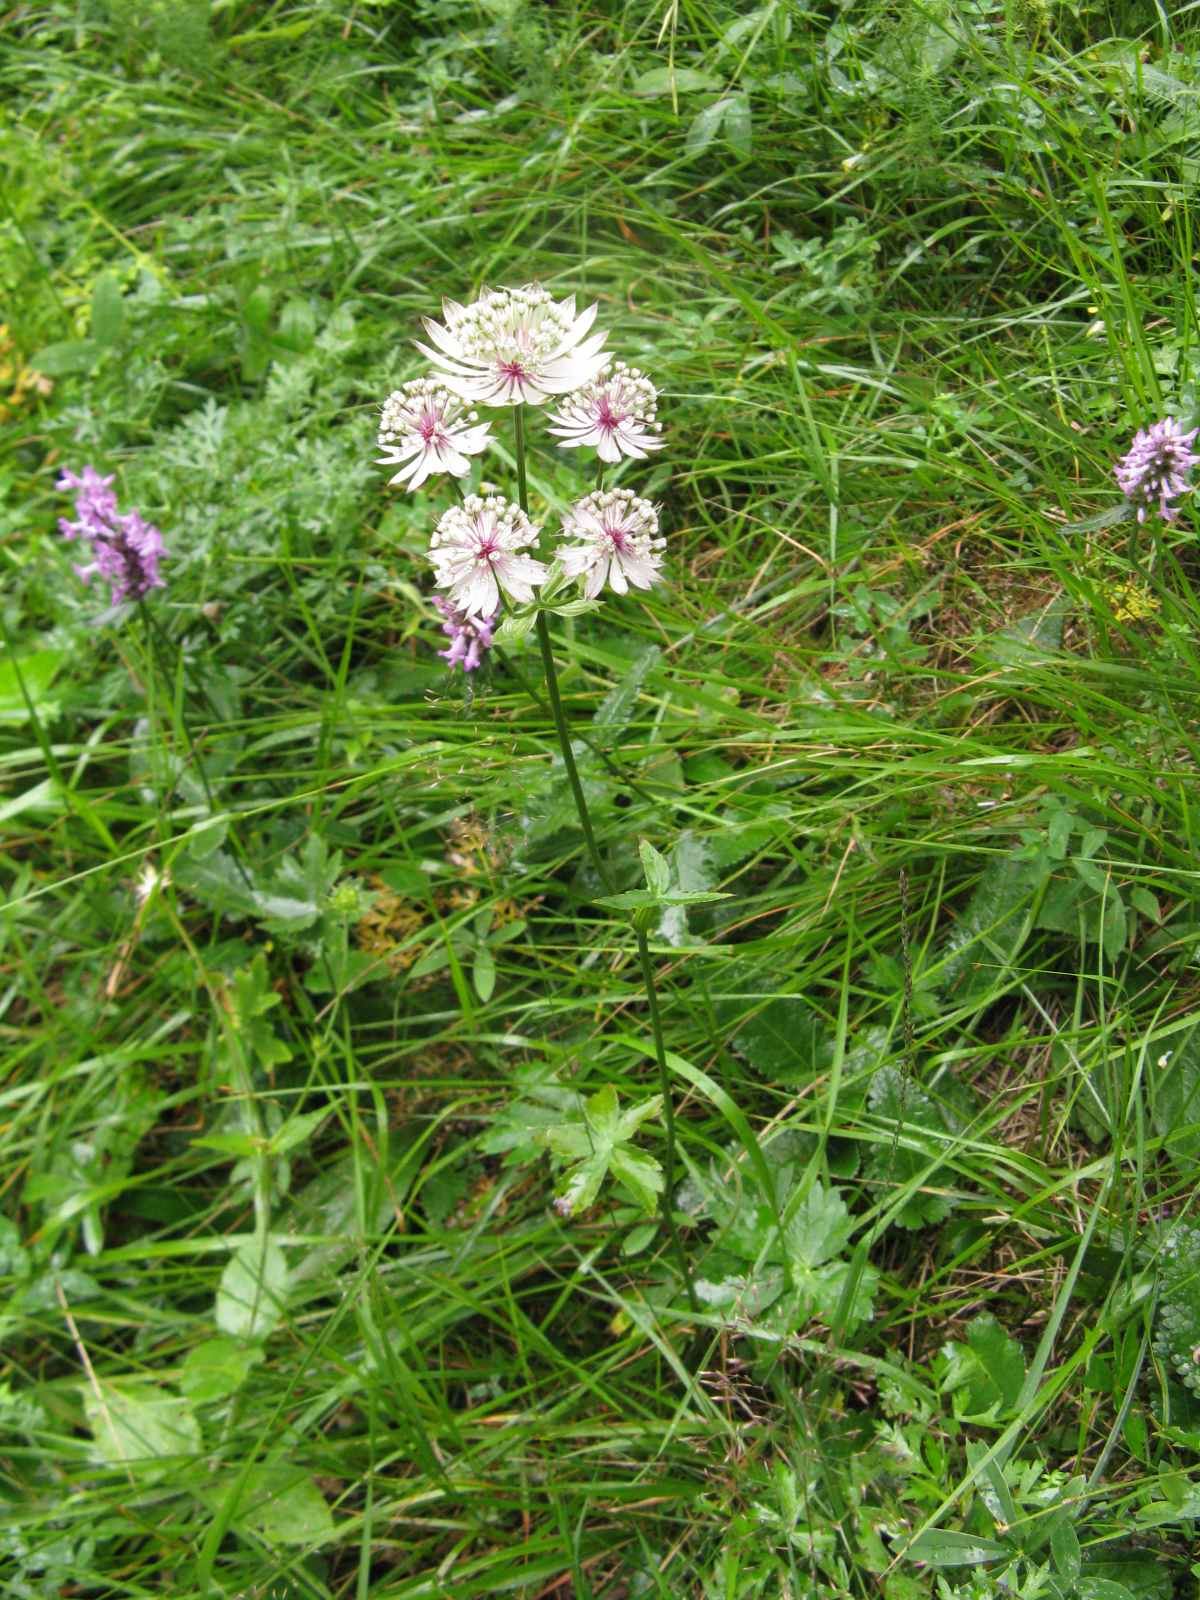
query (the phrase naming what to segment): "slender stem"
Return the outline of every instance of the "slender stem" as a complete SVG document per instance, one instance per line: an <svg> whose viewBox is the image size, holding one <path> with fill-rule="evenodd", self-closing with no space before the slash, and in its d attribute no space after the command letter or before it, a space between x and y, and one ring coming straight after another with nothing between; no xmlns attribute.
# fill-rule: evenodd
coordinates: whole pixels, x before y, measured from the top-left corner
<svg viewBox="0 0 1200 1600"><path fill-rule="evenodd" d="M518 502L521 508L528 515L528 497L526 467L526 453L524 419L524 406L520 403L514 407L515 433L515 449L518 485Z"/></svg>
<svg viewBox="0 0 1200 1600"><path fill-rule="evenodd" d="M606 891L612 892L612 882L599 851L573 752L560 694L548 625L545 612L539 611L536 625L550 706L577 812L592 863Z"/></svg>
<svg viewBox="0 0 1200 1600"><path fill-rule="evenodd" d="M648 943L645 932L635 925L638 954L649 1010L662 1096L666 1143L664 1155L664 1185L660 1202L662 1220L668 1232L686 1291L690 1309L697 1313L700 1308L686 1255L675 1221L672 1200L675 1184L675 1125L672 1092L661 1019Z"/></svg>
<svg viewBox="0 0 1200 1600"><path fill-rule="evenodd" d="M663 1189L659 1209L674 1251L692 1313L698 1312L700 1308L688 1262L676 1224L672 1204L675 1182L675 1126L671 1084L652 964L645 932L635 924L639 963L650 1016L663 1103L666 1140ZM612 880L600 854L574 756L558 682L546 612L539 609L536 625L548 698L573 798L592 864L606 890L612 893ZM523 406L515 407L515 438L519 505L528 514Z"/></svg>
<svg viewBox="0 0 1200 1600"><path fill-rule="evenodd" d="M176 709L190 758L199 777L211 815L217 815L217 804L196 739L191 730L181 700ZM161 652L170 645L148 605L143 601L138 606L146 627L151 659L157 661L165 683L169 686L168 665ZM234 862L246 888L252 892L254 887L242 858L243 850L236 831L231 827L229 835L234 847ZM186 676L186 663L181 646L177 655ZM206 693L202 688L203 696L210 710L216 713Z"/></svg>

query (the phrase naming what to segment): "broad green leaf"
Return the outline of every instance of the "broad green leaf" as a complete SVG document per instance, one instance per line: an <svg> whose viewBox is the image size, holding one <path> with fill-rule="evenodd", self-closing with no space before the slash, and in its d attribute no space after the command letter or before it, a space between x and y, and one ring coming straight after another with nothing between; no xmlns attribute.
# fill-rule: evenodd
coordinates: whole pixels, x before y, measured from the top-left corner
<svg viewBox="0 0 1200 1600"><path fill-rule="evenodd" d="M971 1389L971 1409L983 1412L998 1402L1006 1412L1016 1405L1025 1377L1025 1360L1020 1346L990 1313L984 1313L971 1320L966 1333L967 1345L976 1358L987 1382L985 1387L973 1382Z"/></svg>
<svg viewBox="0 0 1200 1600"><path fill-rule="evenodd" d="M328 1504L311 1476L299 1468L274 1465L253 1467L245 1478L234 1478L204 1494L204 1499L215 1507L224 1505L231 1494L238 1495L232 1522L233 1527L252 1532L269 1544L317 1546L330 1540L336 1531Z"/></svg>
<svg viewBox="0 0 1200 1600"><path fill-rule="evenodd" d="M288 1285L288 1270L284 1253L274 1238L247 1237L238 1246L222 1274L216 1302L216 1322L222 1332L243 1340L264 1340L278 1325L285 1310Z"/></svg>
<svg viewBox="0 0 1200 1600"><path fill-rule="evenodd" d="M472 973L473 985L478 996L482 1002L487 1003L491 998L495 988L496 978L496 966L494 954L488 944L480 943L476 949Z"/></svg>
<svg viewBox="0 0 1200 1600"><path fill-rule="evenodd" d="M187 1398L198 1405L226 1398L238 1390L254 1365L262 1359L264 1352L258 1347L225 1336L207 1340L192 1349L186 1357L180 1372L179 1387Z"/></svg>
<svg viewBox="0 0 1200 1600"><path fill-rule="evenodd" d="M646 678L661 658L661 649L654 644L641 650L619 682L610 690L593 717L593 727L604 730L611 737L623 731L632 719L641 689Z"/></svg>
<svg viewBox="0 0 1200 1600"><path fill-rule="evenodd" d="M809 1267L819 1266L840 1253L847 1243L853 1230L853 1222L844 1203L836 1190L828 1190L819 1182L815 1182L796 1210L790 1210L785 1220L785 1235L788 1252L793 1262Z"/></svg>
<svg viewBox="0 0 1200 1600"><path fill-rule="evenodd" d="M718 132L730 104L730 97L723 97L704 108L697 114L688 130L685 140L685 151L688 156L693 158L702 153L712 143Z"/></svg>
<svg viewBox="0 0 1200 1600"><path fill-rule="evenodd" d="M1161 1053L1149 1069L1151 1092L1151 1112L1155 1130L1164 1138L1167 1155L1181 1172L1192 1172L1200 1158L1200 1029L1194 1029L1183 1035L1181 1043Z"/></svg>
<svg viewBox="0 0 1200 1600"><path fill-rule="evenodd" d="M724 135L736 155L748 160L753 154L753 137L751 103L748 95L740 93L729 97L724 119Z"/></svg>
<svg viewBox="0 0 1200 1600"><path fill-rule="evenodd" d="M105 271L97 279L93 288L90 319L90 335L102 347L114 347L120 340L124 325L124 308L120 286L114 274Z"/></svg>
<svg viewBox="0 0 1200 1600"><path fill-rule="evenodd" d="M943 1567L985 1564L1009 1557L1013 1554L1009 1547L993 1539L946 1530L934 1529L918 1535L906 1548L903 1553L909 1560L921 1561L935 1567Z"/></svg>
<svg viewBox="0 0 1200 1600"><path fill-rule="evenodd" d="M656 67L643 72L633 83L631 91L634 95L650 97L718 89L721 85L721 80L706 72L688 67Z"/></svg>
<svg viewBox="0 0 1200 1600"><path fill-rule="evenodd" d="M1055 1515L1049 1541L1054 1566L1058 1574L1073 1583L1079 1578L1081 1567L1081 1553L1079 1541L1068 1511L1064 1509Z"/></svg>
<svg viewBox="0 0 1200 1600"><path fill-rule="evenodd" d="M647 840L643 839L639 841L639 854L646 879L647 889L654 895L660 898L667 893L670 881L670 870L666 859Z"/></svg>
<svg viewBox="0 0 1200 1600"><path fill-rule="evenodd" d="M65 377L89 372L101 355L102 348L94 339L59 341L43 348L30 358L30 365L34 370L52 378Z"/></svg>
<svg viewBox="0 0 1200 1600"><path fill-rule="evenodd" d="M59 701L49 695L49 688L65 657L65 651L54 649L42 649L19 657L0 659L0 724L21 725L29 722L29 712L25 696L30 700L40 721L51 721L59 716Z"/></svg>
<svg viewBox="0 0 1200 1600"><path fill-rule="evenodd" d="M732 1045L735 1051L744 1056L757 1075L769 1082L787 1084L808 1081L827 1066L832 1054L832 1045L819 1014L805 1001L795 996L779 996L746 1017L733 1036ZM746 1001L719 1002L717 1013L722 1023L746 1009Z"/></svg>
<svg viewBox="0 0 1200 1600"><path fill-rule="evenodd" d="M200 1430L187 1400L152 1382L113 1382L95 1379L80 1385L86 1419L96 1445L98 1458L108 1466L134 1472L143 1477L162 1477L174 1471L183 1474L201 1450Z"/></svg>
<svg viewBox="0 0 1200 1600"><path fill-rule="evenodd" d="M270 1139L270 1149L272 1154L279 1155L285 1154L307 1143L312 1135L328 1117L328 1111L324 1109L289 1117Z"/></svg>
<svg viewBox="0 0 1200 1600"><path fill-rule="evenodd" d="M931 1192L928 1187L935 1181L929 1163L940 1154L943 1141L936 1136L945 1132L944 1120L935 1103L918 1085L894 1067L882 1067L873 1074L867 1097L868 1107L894 1134L874 1147L865 1170L876 1183L896 1190L914 1186L893 1218L900 1227L917 1228L941 1221L948 1215L952 1205L946 1196ZM920 1141L922 1131L932 1136L923 1148L911 1147Z"/></svg>

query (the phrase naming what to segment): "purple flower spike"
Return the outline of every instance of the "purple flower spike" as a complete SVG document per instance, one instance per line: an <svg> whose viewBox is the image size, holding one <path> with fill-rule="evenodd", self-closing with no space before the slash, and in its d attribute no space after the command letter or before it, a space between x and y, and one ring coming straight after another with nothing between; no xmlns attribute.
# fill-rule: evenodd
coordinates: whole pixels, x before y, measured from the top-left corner
<svg viewBox="0 0 1200 1600"><path fill-rule="evenodd" d="M86 585L97 574L110 585L112 605L143 598L151 589L166 586L158 568L165 551L161 532L134 510L121 516L112 489L113 477L101 477L92 466L86 466L80 476L65 470L56 486L61 492L76 492L75 510L77 520L60 519L60 529L66 539L86 538L93 560L75 565L76 573Z"/></svg>
<svg viewBox="0 0 1200 1600"><path fill-rule="evenodd" d="M1200 458L1190 447L1200 429L1194 428L1185 432L1175 417L1168 418L1136 433L1131 448L1114 469L1115 477L1129 504L1135 509L1138 522L1144 523L1149 512L1155 509L1163 521L1172 521L1177 513L1171 501L1190 489L1189 474Z"/></svg>
<svg viewBox="0 0 1200 1600"><path fill-rule="evenodd" d="M451 666L462 665L464 672L475 671L482 663L483 657L493 644L493 630L499 618L499 609L488 619L469 616L465 611L439 596L432 601L444 618L442 630L451 641L449 648L437 653Z"/></svg>

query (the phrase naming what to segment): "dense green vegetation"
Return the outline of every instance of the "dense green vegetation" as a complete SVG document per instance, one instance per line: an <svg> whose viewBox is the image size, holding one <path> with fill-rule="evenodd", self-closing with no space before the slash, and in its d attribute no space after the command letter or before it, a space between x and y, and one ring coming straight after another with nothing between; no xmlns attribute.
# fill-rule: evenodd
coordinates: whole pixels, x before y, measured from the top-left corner
<svg viewBox="0 0 1200 1600"><path fill-rule="evenodd" d="M1111 472L1136 429L1168 415L1200 421L1192 200L1200 162L1200 10L1022 0L645 0L49 0L9 6L0 43L0 268L3 332L0 918L0 1587L9 1596L604 1597L1168 1600L1194 1594L1200 1497L1200 918L1196 518L1130 520ZM583 846L532 642L467 677L446 670L425 553L449 480L405 495L373 464L380 402L425 365L411 344L443 299L531 281L598 306L613 352L654 376L667 447L617 480L662 505L667 582L552 625L563 696L605 865L619 891L638 887L640 839L662 852L675 889L727 898L661 910L649 931L682 1168L671 1209L696 1287L694 1309L652 1197L667 1139L641 967ZM168 587L117 613L74 575L58 475L88 463L164 533ZM550 524L579 490L581 464L532 420L531 496ZM555 1209L583 1149L604 1149L594 1204ZM513 482L511 412L473 478Z"/></svg>

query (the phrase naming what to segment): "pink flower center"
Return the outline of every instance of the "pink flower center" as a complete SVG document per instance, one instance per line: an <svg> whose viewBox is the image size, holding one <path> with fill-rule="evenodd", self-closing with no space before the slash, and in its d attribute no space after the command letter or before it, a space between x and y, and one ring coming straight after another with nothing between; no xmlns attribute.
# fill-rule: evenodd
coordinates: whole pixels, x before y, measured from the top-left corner
<svg viewBox="0 0 1200 1600"><path fill-rule="evenodd" d="M485 539L479 546L475 558L477 563L490 563L495 555L498 547L492 539Z"/></svg>
<svg viewBox="0 0 1200 1600"><path fill-rule="evenodd" d="M508 385L519 387L529 380L527 370L523 362L517 359L499 362L498 369L500 375Z"/></svg>
<svg viewBox="0 0 1200 1600"><path fill-rule="evenodd" d="M624 419L623 415L614 412L607 396L601 396L596 415L596 424L602 431L609 432L615 431Z"/></svg>
<svg viewBox="0 0 1200 1600"><path fill-rule="evenodd" d="M628 543L626 530L619 525L605 524L603 530L609 539L615 551L622 553L626 550Z"/></svg>

